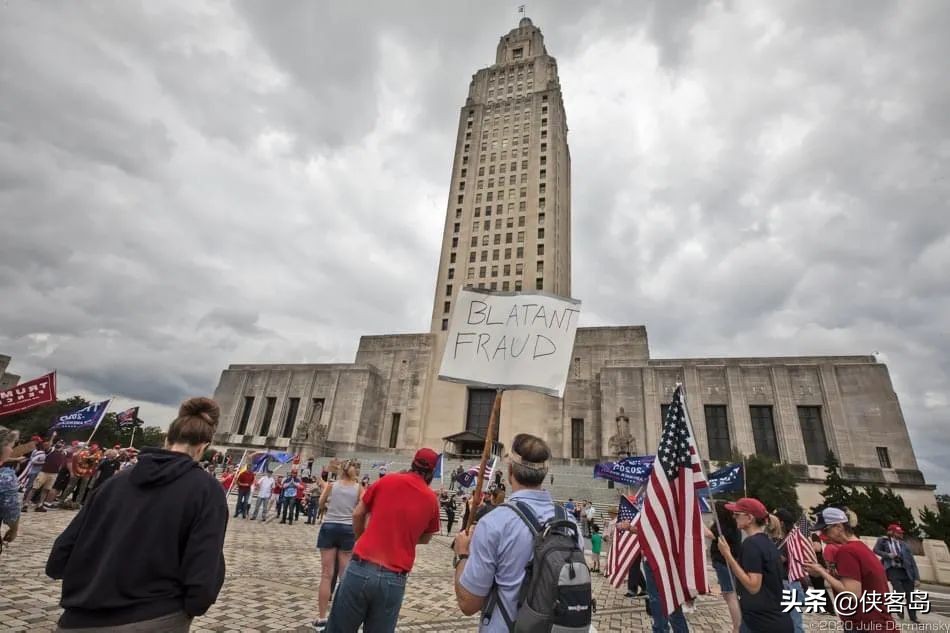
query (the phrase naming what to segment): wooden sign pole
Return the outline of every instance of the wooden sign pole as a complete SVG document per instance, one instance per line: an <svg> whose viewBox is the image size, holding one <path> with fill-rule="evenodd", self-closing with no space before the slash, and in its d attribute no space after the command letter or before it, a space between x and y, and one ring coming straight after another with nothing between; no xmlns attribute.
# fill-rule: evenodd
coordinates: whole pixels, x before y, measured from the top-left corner
<svg viewBox="0 0 950 633"><path fill-rule="evenodd" d="M501 389L497 389L489 419L488 427L475 487L472 498L472 506L468 516L468 520L463 529L469 529L474 522L476 513L481 503L481 495L483 488L485 471L494 440L495 432L500 411L500 407L504 391Z"/></svg>

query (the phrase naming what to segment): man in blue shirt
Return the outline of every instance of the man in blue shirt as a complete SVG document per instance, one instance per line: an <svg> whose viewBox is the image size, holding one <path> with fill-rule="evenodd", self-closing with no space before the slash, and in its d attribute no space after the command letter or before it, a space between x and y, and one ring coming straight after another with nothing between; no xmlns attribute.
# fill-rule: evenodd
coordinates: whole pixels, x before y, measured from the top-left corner
<svg viewBox="0 0 950 633"><path fill-rule="evenodd" d="M904 594L905 599L904 603L912 622L918 621L916 612L910 609L912 591L920 586L920 574L913 555L904 539L903 527L895 523L888 526L887 535L878 539L873 550L880 557L888 579L892 586L894 592ZM904 619L903 608L899 616Z"/></svg>
<svg viewBox="0 0 950 633"><path fill-rule="evenodd" d="M456 538L454 548L459 558L455 575L455 591L460 610L466 615L472 615L482 610L494 584L498 584L498 600L512 620L517 616L517 600L527 564L533 556L533 539L529 529L513 510L499 505L478 521L477 528L461 532ZM508 502L519 501L529 507L542 525L554 515L554 502L549 492L541 489L548 472L548 462L551 457L550 449L542 439L528 434L519 434L512 440L512 449L509 455L508 479L512 492ZM479 630L485 632L507 632L508 628L497 605L489 615L485 613Z"/></svg>

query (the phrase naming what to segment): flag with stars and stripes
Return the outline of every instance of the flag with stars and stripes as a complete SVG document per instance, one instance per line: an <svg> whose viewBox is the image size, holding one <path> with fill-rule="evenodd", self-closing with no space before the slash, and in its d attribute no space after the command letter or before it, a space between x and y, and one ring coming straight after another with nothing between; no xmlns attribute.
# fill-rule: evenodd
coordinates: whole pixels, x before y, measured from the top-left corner
<svg viewBox="0 0 950 633"><path fill-rule="evenodd" d="M645 559L652 571L664 611L668 615L698 595L709 592L706 567L706 551L703 541L703 527L696 491L708 487L689 422L682 385L678 385L664 421L654 467L648 483L640 520L639 541Z"/></svg>
<svg viewBox="0 0 950 633"><path fill-rule="evenodd" d="M618 527L615 531L608 554L606 573L613 587L618 588L625 583L631 567L640 556L640 546L636 534L639 522L639 511L627 497L621 497L618 512L617 523L631 522L631 530L622 530Z"/></svg>
<svg viewBox="0 0 950 633"><path fill-rule="evenodd" d="M785 555L789 581L799 580L808 575L805 564L817 562L817 558L811 543L804 535L796 524L779 547L780 551Z"/></svg>

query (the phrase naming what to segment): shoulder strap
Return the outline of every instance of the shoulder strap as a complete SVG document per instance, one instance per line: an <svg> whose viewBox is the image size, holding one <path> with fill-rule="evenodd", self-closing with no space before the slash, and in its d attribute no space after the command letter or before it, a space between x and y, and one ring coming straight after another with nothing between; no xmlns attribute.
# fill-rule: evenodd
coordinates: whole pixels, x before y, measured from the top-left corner
<svg viewBox="0 0 950 633"><path fill-rule="evenodd" d="M501 506L510 508L527 526L531 532L532 537L536 537L543 530L543 526L539 523L533 511L525 504L514 499L511 503L506 503Z"/></svg>

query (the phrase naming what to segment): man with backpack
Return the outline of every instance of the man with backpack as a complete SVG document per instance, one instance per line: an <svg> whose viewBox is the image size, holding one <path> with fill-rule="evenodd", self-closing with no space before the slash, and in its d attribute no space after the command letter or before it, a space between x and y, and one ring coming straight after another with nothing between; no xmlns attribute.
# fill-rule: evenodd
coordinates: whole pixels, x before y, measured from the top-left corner
<svg viewBox="0 0 950 633"><path fill-rule="evenodd" d="M590 626L593 606L590 572L586 562L580 528L565 509L554 502L549 492L540 488L547 476L551 451L543 439L527 434L514 436L508 460L508 479L512 493L507 502L482 517L474 528L460 532L453 545L456 553L455 591L460 610L467 615L482 612L480 632L518 631L529 632L551 631L554 626L560 631L588 631Z"/></svg>

